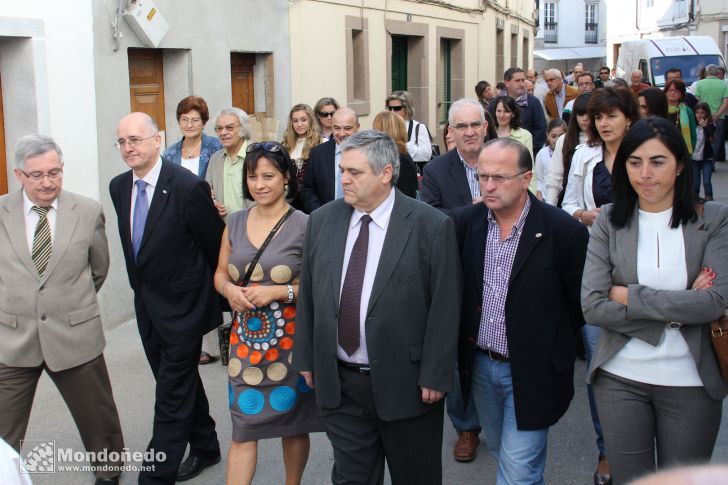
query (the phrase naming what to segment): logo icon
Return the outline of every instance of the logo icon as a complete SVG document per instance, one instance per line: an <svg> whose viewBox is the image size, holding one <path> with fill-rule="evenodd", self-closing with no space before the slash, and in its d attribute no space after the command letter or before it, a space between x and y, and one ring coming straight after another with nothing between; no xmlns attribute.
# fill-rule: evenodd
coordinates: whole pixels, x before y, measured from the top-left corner
<svg viewBox="0 0 728 485"><path fill-rule="evenodd" d="M55 440L21 440L21 450L20 473L55 473Z"/></svg>

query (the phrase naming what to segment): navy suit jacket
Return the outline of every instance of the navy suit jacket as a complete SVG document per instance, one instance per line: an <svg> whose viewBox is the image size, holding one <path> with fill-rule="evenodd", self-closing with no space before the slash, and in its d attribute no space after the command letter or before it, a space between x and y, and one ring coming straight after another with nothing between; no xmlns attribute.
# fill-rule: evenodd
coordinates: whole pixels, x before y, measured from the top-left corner
<svg viewBox="0 0 728 485"><path fill-rule="evenodd" d="M511 272L505 307L506 332L512 377L517 427L521 430L539 429L554 425L566 411L573 396L574 337L584 323L580 299L581 281L589 235L586 228L561 210L539 201L530 192L531 205L519 242ZM469 206L453 212L460 249L463 271L463 301L458 355L461 384L465 398L469 395L482 311L484 262L488 225L487 217L488 209L483 203Z"/></svg>
<svg viewBox="0 0 728 485"><path fill-rule="evenodd" d="M299 196L305 212L310 214L314 210L335 199L335 192L334 175L337 168L335 165L335 142L333 137L326 142L311 149L302 186L299 192Z"/></svg>
<svg viewBox="0 0 728 485"><path fill-rule="evenodd" d="M152 328L164 336L165 341L172 343L188 342L198 338L221 323L220 299L213 286L213 274L216 267L224 224L213 203L209 185L183 167L163 160L159 177L150 206L138 255L135 262L131 245L130 217L132 186L132 170L117 176L110 182L110 194L117 213L119 231L131 287L134 291L137 321L142 338L149 336Z"/></svg>
<svg viewBox="0 0 728 485"><path fill-rule="evenodd" d="M457 207L472 205L472 197L464 168L456 149L454 149L435 158L425 165L420 198L424 202L441 210L448 215Z"/></svg>

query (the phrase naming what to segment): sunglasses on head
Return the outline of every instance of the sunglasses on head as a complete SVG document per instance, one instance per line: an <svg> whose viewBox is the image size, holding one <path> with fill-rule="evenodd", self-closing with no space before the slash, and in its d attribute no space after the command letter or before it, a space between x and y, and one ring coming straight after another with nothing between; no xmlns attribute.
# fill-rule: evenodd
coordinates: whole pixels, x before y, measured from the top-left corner
<svg viewBox="0 0 728 485"><path fill-rule="evenodd" d="M318 111L318 116L322 118L333 117L333 116L335 112L328 112L320 111L319 113Z"/></svg>
<svg viewBox="0 0 728 485"><path fill-rule="evenodd" d="M404 107L404 106L399 105L401 106L387 106L387 109L390 111L394 111L398 112L405 108Z"/></svg>
<svg viewBox="0 0 728 485"><path fill-rule="evenodd" d="M282 147L279 142L260 142L254 143L249 145L246 150L246 153L250 153L254 151L261 150L267 151L273 153L281 151Z"/></svg>

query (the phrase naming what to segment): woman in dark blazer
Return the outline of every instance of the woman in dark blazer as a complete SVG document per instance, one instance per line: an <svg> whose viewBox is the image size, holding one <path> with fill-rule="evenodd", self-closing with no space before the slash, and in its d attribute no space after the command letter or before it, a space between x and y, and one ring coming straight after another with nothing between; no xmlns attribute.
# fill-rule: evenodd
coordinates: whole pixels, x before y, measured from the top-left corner
<svg viewBox="0 0 728 485"><path fill-rule="evenodd" d="M724 313L728 296L728 208L712 202L696 207L692 184L692 172L687 147L675 126L663 118L647 118L634 124L619 146L613 166L612 189L615 203L603 207L592 228L582 284L582 304L586 320L603 328L589 371L588 379L593 386L615 485L625 483L640 475L678 463L703 462L710 460L721 420L722 399L728 394L728 382L722 380L709 339L709 323Z"/></svg>

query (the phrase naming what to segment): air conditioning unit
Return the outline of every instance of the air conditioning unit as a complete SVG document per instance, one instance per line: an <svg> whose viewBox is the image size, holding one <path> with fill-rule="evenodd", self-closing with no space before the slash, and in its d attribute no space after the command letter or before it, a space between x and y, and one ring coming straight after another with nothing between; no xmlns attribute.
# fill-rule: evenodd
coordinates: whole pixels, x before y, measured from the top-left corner
<svg viewBox="0 0 728 485"><path fill-rule="evenodd" d="M150 47L158 47L164 37L169 29L169 26L160 12L152 0L131 0L123 15L125 20L131 27L143 44Z"/></svg>

